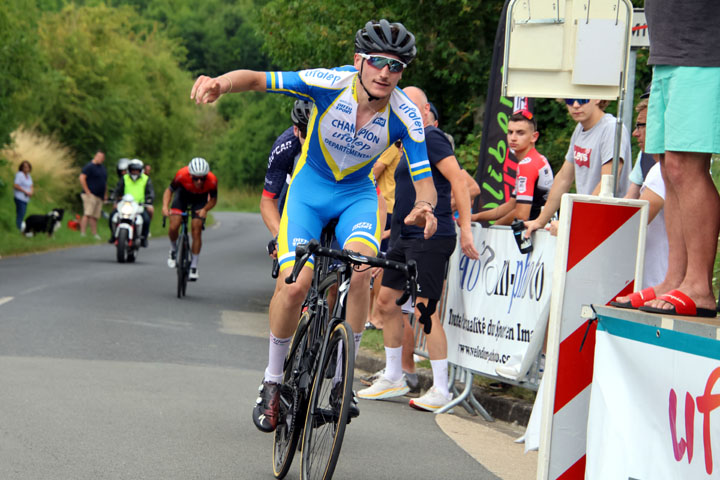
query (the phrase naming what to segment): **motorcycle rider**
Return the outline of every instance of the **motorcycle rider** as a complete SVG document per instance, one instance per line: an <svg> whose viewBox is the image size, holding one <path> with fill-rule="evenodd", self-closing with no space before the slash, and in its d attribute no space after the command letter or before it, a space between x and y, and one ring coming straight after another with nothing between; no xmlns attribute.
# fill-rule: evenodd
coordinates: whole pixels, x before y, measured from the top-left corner
<svg viewBox="0 0 720 480"><path fill-rule="evenodd" d="M152 205L155 197L155 193L151 180L143 171L144 165L142 161L138 159L132 159L128 165L128 172L121 177L116 185L114 198L115 202L114 209L110 216L111 220L111 234L110 243L115 243L115 232L117 209L117 204L125 194L131 194L135 201L145 207L142 212L143 222L143 226L141 234L141 244L144 248L148 246L148 238L150 223L154 209Z"/></svg>

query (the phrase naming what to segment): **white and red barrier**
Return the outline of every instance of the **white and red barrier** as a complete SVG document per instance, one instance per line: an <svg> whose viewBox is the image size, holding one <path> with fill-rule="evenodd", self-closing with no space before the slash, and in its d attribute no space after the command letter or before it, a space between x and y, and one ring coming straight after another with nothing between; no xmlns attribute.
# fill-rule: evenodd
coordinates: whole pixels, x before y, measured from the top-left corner
<svg viewBox="0 0 720 480"><path fill-rule="evenodd" d="M579 480L585 478L587 420L593 371L593 360L595 345L595 325L588 329L586 320L581 317L581 306L588 304L607 304L618 295L633 292L635 278L641 278L647 219L647 202L581 195L563 195L554 270L542 404L541 431L537 479L547 480Z"/></svg>

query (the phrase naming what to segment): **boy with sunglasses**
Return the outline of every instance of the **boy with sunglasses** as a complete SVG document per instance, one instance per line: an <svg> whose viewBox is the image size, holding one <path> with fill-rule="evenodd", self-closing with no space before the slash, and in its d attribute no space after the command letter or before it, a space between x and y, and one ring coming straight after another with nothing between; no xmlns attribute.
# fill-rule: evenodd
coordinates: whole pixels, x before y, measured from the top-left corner
<svg viewBox="0 0 720 480"><path fill-rule="evenodd" d="M508 118L507 137L508 146L513 152L518 161L515 183L510 199L501 205L492 209L473 214L472 221L479 222L496 221L495 225L510 225L514 219L531 220L538 217L553 183L553 173L550 165L546 158L535 149L535 144L539 136L536 120L532 112L525 110L518 110Z"/></svg>
<svg viewBox="0 0 720 480"><path fill-rule="evenodd" d="M192 259L188 279L193 282L199 279L198 266L199 255L202 245L202 228L208 213L217 203L217 178L210 170L210 166L204 158L196 157L191 160L188 166L181 168L176 174L173 180L163 194L163 200L162 215L171 217L168 230L171 248L167 262L169 268L176 268L176 244L181 223L181 215L189 208L191 212Z"/></svg>
<svg viewBox="0 0 720 480"><path fill-rule="evenodd" d="M427 155L422 117L416 106L396 87L406 66L416 57L415 37L401 24L382 20L368 22L356 35L353 66L336 69L314 69L295 72L262 72L236 70L214 78L200 75L191 91L191 97L199 104L212 103L225 93L251 91L283 93L300 99L315 101L315 109L309 123L307 138L291 182L281 220L278 238L278 255L281 271L289 272L295 261L295 246L319 237L323 226L337 218L336 237L342 247L367 255L375 255L378 251L381 228L378 211L378 199L371 175L372 168L379 155L397 140L401 140L418 199L404 222L424 227L424 237L429 238L436 230L435 208L436 196ZM312 259L301 273L296 283L285 284L285 275L279 275L270 307L269 359L257 403L253 411L253 421L259 430L269 432L275 429L283 365L304 299L312 278ZM359 345L369 306L370 270L354 273L348 297L347 319L355 334L355 344ZM357 406L352 405L351 416L358 416Z"/></svg>
<svg viewBox="0 0 720 480"><path fill-rule="evenodd" d="M609 102L604 100L572 99L565 99L569 115L578 123L572 135L570 144L563 165L556 175L544 207L537 218L526 223L528 237L533 231L545 226L560 207L561 196L569 191L574 181L577 194L599 195L602 175L612 173L616 121L615 117L603 111ZM629 188L629 168L622 168L626 164L631 165L631 150L629 133L623 124L617 184L617 197L622 198Z"/></svg>

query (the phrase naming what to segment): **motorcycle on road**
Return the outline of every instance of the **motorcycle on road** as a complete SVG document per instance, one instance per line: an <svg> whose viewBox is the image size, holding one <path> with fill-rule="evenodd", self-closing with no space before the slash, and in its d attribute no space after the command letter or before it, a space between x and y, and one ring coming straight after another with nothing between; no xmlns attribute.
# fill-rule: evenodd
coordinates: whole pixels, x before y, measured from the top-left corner
<svg viewBox="0 0 720 480"><path fill-rule="evenodd" d="M129 194L125 194L117 205L117 211L113 219L116 248L117 261L120 263L131 263L135 261L142 243L142 234L144 221L143 216L144 207L134 200L133 196Z"/></svg>

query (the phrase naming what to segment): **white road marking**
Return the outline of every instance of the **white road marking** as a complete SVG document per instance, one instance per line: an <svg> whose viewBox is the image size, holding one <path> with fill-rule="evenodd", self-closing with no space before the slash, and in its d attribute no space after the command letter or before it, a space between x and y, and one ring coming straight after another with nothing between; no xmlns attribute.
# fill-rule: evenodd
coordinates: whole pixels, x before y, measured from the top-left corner
<svg viewBox="0 0 720 480"><path fill-rule="evenodd" d="M3 297L1 298L0 299L0 305L2 305L9 302L15 298L13 297Z"/></svg>

